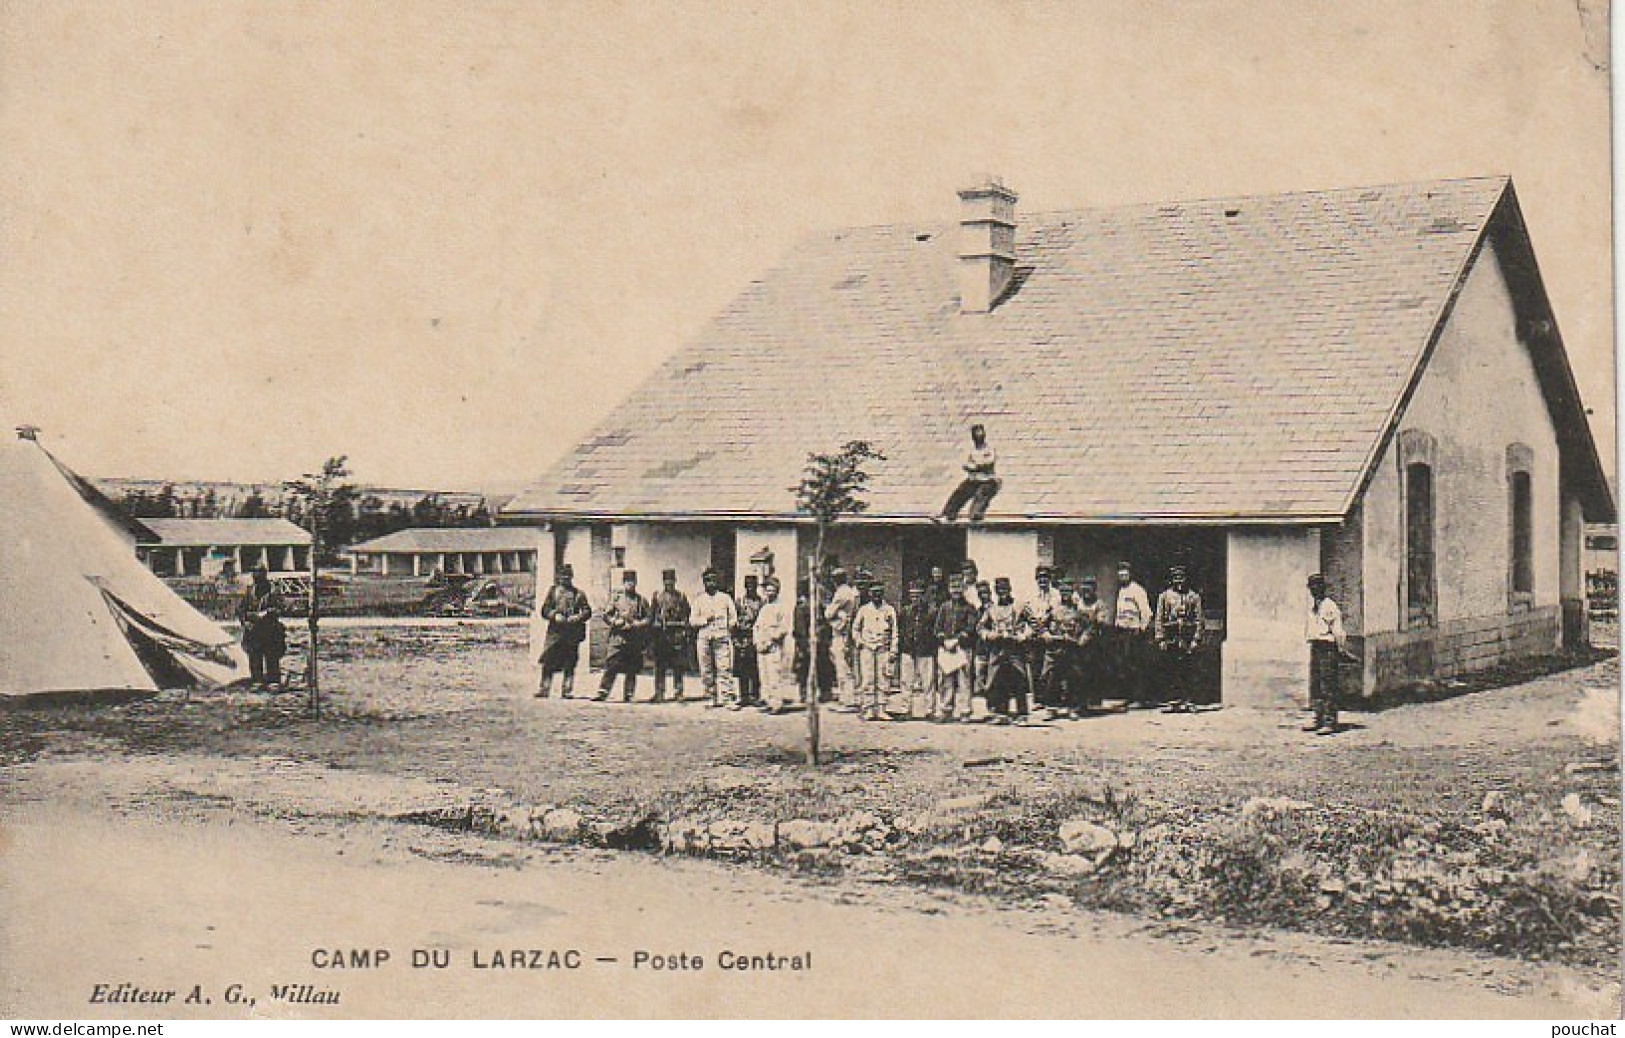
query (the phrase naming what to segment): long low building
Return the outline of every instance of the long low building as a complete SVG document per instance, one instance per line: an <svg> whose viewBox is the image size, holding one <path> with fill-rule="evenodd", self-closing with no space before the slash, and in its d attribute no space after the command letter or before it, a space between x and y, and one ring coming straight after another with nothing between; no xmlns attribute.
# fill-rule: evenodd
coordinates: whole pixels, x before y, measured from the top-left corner
<svg viewBox="0 0 1625 1038"><path fill-rule="evenodd" d="M413 528L401 530L351 547L343 552L349 559L352 573L385 576L427 576L437 571L446 574L492 574L534 572L541 537L534 529L490 527L465 528Z"/></svg>
<svg viewBox="0 0 1625 1038"><path fill-rule="evenodd" d="M138 539L136 554L156 575L169 577L239 575L262 565L271 572L296 572L308 569L311 533L283 518L232 518L228 519L141 519L140 523L153 537Z"/></svg>

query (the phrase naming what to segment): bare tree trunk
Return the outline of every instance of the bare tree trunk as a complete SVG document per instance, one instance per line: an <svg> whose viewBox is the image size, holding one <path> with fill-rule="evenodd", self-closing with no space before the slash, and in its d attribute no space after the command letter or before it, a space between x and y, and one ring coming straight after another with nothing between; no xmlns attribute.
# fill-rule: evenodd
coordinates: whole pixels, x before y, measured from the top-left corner
<svg viewBox="0 0 1625 1038"><path fill-rule="evenodd" d="M820 762L820 725L819 702L821 690L820 671L819 618L822 612L819 598L825 541L825 524L820 520L818 527L814 559L809 581L809 656L807 698L808 732L807 763L816 767Z"/></svg>
<svg viewBox="0 0 1625 1038"><path fill-rule="evenodd" d="M320 718L320 699L318 673L318 643L319 571L317 558L319 546L319 527L313 522L312 541L309 562L310 583L307 602L308 610L307 617L308 635L307 658L307 684L310 714L314 717Z"/></svg>

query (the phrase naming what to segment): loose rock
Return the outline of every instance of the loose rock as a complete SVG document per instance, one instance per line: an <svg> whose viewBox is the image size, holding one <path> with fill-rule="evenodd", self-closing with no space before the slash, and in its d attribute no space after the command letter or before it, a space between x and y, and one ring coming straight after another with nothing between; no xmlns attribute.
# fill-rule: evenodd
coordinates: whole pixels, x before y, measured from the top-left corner
<svg viewBox="0 0 1625 1038"><path fill-rule="evenodd" d="M1097 823L1080 819L1073 819L1060 824L1057 835L1067 853L1088 855L1092 857L1106 855L1118 847L1118 835L1113 830Z"/></svg>
<svg viewBox="0 0 1625 1038"><path fill-rule="evenodd" d="M565 840L575 838L581 830L583 819L579 812L566 808L559 808L548 812L541 820L543 833L546 838L554 840Z"/></svg>
<svg viewBox="0 0 1625 1038"><path fill-rule="evenodd" d="M840 833L837 827L833 823L801 819L794 819L779 823L777 834L779 842L792 849L807 849L824 847L834 843Z"/></svg>

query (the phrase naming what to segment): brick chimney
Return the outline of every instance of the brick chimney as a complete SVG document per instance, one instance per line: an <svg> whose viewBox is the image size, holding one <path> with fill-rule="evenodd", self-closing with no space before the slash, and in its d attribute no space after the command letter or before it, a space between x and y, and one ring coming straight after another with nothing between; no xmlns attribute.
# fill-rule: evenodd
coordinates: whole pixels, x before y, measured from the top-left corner
<svg viewBox="0 0 1625 1038"><path fill-rule="evenodd" d="M1019 197L994 177L985 177L977 185L958 191L961 204L959 274L961 309L962 313L987 313L1008 288L1014 272L1015 258L1015 206Z"/></svg>

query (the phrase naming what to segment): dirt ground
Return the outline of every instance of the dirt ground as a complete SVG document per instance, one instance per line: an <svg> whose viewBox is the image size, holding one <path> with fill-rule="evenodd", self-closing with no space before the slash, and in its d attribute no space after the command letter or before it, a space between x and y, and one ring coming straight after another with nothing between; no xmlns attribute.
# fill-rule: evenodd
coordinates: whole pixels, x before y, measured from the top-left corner
<svg viewBox="0 0 1625 1038"><path fill-rule="evenodd" d="M446 862L559 863L596 841L666 853L615 856L627 869L724 869L672 856L675 850L753 866L750 880L812 905L858 893L889 898L887 910L1020 919L1046 912L1044 926L1100 925L1133 943L1199 932L1242 959L1246 941L1306 942L1405 965L1431 944L1454 984L1538 1006L1618 1006L1620 836L1618 667L1611 657L1506 687L1346 716L1349 729L1331 739L1302 733L1302 719L1232 709L1184 716L1140 712L1023 728L860 723L848 715L825 715L826 765L812 770L801 763L806 719L680 706L534 699L522 626L447 625L337 629L324 670L327 716L308 718L302 697L233 692L128 703L0 711L0 809L49 815L33 846L63 846L56 811L74 811L72 827L112 807L116 826L185 808L189 825L251 819L324 832L400 831ZM790 821L864 830L846 844L786 847ZM1056 828L1069 823L1118 843L1081 849ZM765 824L767 848L749 835Z"/></svg>

